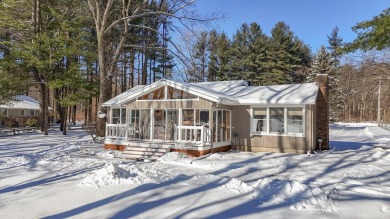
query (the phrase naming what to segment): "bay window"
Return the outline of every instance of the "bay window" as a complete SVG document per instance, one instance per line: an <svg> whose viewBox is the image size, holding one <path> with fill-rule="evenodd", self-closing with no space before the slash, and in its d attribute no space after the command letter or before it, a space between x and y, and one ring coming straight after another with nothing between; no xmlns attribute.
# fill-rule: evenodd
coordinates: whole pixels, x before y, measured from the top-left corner
<svg viewBox="0 0 390 219"><path fill-rule="evenodd" d="M252 110L251 133L257 135L255 134L286 135L296 135L301 136L304 132L304 107L253 107Z"/></svg>

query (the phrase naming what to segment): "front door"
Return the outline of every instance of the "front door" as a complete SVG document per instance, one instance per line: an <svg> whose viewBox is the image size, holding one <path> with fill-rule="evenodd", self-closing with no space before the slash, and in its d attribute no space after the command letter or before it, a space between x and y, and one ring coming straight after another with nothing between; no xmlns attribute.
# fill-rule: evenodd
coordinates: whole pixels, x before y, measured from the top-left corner
<svg viewBox="0 0 390 219"><path fill-rule="evenodd" d="M165 120L166 114L165 110L159 109L155 109L154 112L154 122L153 139L156 140L165 140Z"/></svg>
<svg viewBox="0 0 390 219"><path fill-rule="evenodd" d="M166 109L168 110L160 109L155 109L154 112L154 123L153 138L154 140L158 140L173 141L174 139L175 125L178 124L179 118L179 110L177 109Z"/></svg>
<svg viewBox="0 0 390 219"><path fill-rule="evenodd" d="M168 109L166 115L166 141L174 141L175 125L177 125L179 120L179 110L175 109Z"/></svg>

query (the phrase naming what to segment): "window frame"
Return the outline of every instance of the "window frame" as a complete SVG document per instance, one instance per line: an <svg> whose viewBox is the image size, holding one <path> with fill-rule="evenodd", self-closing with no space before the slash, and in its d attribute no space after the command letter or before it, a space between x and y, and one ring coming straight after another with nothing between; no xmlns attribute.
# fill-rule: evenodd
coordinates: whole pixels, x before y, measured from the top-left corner
<svg viewBox="0 0 390 219"><path fill-rule="evenodd" d="M143 94L136 98L136 101L143 101L147 102L156 101L165 101L169 102L176 101L199 101L200 99L200 97L198 95L192 94L187 91L181 89L175 86L165 85L164 86L158 87L152 90L147 93L148 94L149 94L159 89L163 88L164 90L164 97L161 99L140 99L140 98L145 96L146 94ZM191 99L169 99L168 96L168 87L172 87L171 88L183 91L195 96L195 98Z"/></svg>
<svg viewBox="0 0 390 219"><path fill-rule="evenodd" d="M0 109L0 113L2 113L0 115L3 116L8 116L8 109Z"/></svg>
<svg viewBox="0 0 390 219"><path fill-rule="evenodd" d="M25 117L29 116L29 110L27 109L20 109L19 112L19 116L21 117Z"/></svg>
<svg viewBox="0 0 390 219"><path fill-rule="evenodd" d="M262 135L267 136L286 136L301 137L305 137L306 127L306 105L279 105L271 106L260 105L256 106L251 106L250 109L250 136L258 136ZM288 126L288 109L296 109L301 107L302 111L302 133L289 133ZM284 129L283 133L273 132L271 132L270 121L270 109L274 109L276 108L283 108L283 113L284 121L283 123ZM266 125L267 129L266 131L256 132L255 128L255 124L254 123L259 119L254 119L254 110L256 109L266 109Z"/></svg>
<svg viewBox="0 0 390 219"><path fill-rule="evenodd" d="M128 114L127 111L126 107L114 107L116 108L112 108L110 111L111 116L110 120L110 124L126 124L127 114ZM119 117L114 117L114 110L119 110ZM113 123L114 119L114 118L118 118L119 123ZM123 116L123 112L125 113L124 118Z"/></svg>

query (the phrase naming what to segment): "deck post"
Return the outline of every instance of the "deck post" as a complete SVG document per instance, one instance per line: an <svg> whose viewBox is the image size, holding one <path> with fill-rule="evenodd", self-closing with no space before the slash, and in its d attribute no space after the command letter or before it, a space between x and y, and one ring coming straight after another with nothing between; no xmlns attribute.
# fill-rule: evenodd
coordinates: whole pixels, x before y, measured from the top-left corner
<svg viewBox="0 0 390 219"><path fill-rule="evenodd" d="M125 141L128 141L129 125L130 124L126 123L125 130Z"/></svg>
<svg viewBox="0 0 390 219"><path fill-rule="evenodd" d="M201 142L201 146L204 146L204 129L205 129L204 125L202 125L201 132L200 140Z"/></svg>
<svg viewBox="0 0 390 219"><path fill-rule="evenodd" d="M174 136L174 144L176 147L177 135L177 124L174 124L174 134L173 132Z"/></svg>

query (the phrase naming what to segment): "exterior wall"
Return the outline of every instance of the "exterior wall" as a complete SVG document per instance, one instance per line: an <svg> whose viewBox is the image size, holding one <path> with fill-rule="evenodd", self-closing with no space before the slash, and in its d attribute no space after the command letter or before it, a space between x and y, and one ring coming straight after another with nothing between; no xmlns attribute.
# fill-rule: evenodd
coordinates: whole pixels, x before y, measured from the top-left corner
<svg viewBox="0 0 390 219"><path fill-rule="evenodd" d="M328 75L326 74L318 74L316 77L316 83L319 87L319 89L316 102L317 110L317 133L318 139L321 139L322 141L321 145L317 144L317 149L326 150L330 149L329 148L329 92Z"/></svg>
<svg viewBox="0 0 390 219"><path fill-rule="evenodd" d="M39 122L39 110L34 110L34 116L30 116L30 109L24 109L27 110L27 115L20 116L20 110L22 109L9 109L8 107L7 112L8 113L5 117L5 115L1 115L0 118L1 121L1 117L4 118L15 118L20 126L24 126L27 120L31 118L34 118L38 120Z"/></svg>
<svg viewBox="0 0 390 219"><path fill-rule="evenodd" d="M232 115L233 120L232 123L233 128L232 141L232 147L238 150L257 152L274 152L297 153L307 153L308 150L313 150L315 145L315 136L313 131L314 115L314 106L309 105L305 107L305 136L301 137L276 135L255 135L251 136L251 128L250 130L251 118L250 114L251 106L235 106Z"/></svg>
<svg viewBox="0 0 390 219"><path fill-rule="evenodd" d="M175 100L155 101L157 100L151 101L139 101L133 100L127 104L125 106L133 109L144 109L148 108L159 109L174 109L185 108L204 109L208 109L212 107L212 102L209 101L202 98L199 98L199 100Z"/></svg>
<svg viewBox="0 0 390 219"><path fill-rule="evenodd" d="M172 148L171 147L170 152L177 152L184 153L191 156L197 157L205 155L214 152L212 153L226 152L230 150L231 150L231 146L221 146L223 147L214 148L213 150L209 149L205 150L192 150L180 149Z"/></svg>
<svg viewBox="0 0 390 219"><path fill-rule="evenodd" d="M107 149L116 150L123 151L126 147L125 145L109 144L104 144L104 148Z"/></svg>

